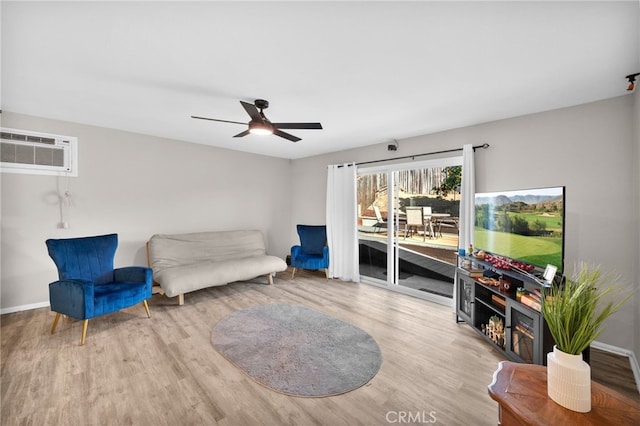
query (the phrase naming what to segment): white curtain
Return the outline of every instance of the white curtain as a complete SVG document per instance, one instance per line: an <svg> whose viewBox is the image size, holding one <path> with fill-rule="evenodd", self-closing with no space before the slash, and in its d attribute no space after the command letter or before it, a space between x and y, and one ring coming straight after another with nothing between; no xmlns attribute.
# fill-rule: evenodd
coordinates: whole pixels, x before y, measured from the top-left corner
<svg viewBox="0 0 640 426"><path fill-rule="evenodd" d="M352 281L359 282L358 241L357 228L356 172L356 164L345 164L341 166L331 164L328 168L326 210L327 233L329 252L329 277L338 278L344 281Z"/></svg>
<svg viewBox="0 0 640 426"><path fill-rule="evenodd" d="M475 179L474 156L473 146L470 144L463 145L463 161L462 170L461 193L459 221L460 225L459 240L459 249L467 250L470 244L474 243L473 235L474 231L475 207Z"/></svg>

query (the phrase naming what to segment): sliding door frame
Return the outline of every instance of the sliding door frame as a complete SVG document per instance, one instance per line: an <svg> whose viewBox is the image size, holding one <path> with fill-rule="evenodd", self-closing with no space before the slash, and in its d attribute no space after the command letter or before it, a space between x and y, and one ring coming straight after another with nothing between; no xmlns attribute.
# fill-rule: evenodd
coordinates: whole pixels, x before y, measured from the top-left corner
<svg viewBox="0 0 640 426"><path fill-rule="evenodd" d="M459 166L463 166L463 156L450 157L433 159L364 167L358 167L357 175L365 175L386 173L387 181L387 202L388 206L387 225L387 278L386 282L367 276L361 276L361 281L403 293L423 298L441 304L452 305L453 301L447 298L409 289L399 285L399 267L398 237L399 219L396 210L399 200L397 188L397 180L398 172L405 170L414 169Z"/></svg>

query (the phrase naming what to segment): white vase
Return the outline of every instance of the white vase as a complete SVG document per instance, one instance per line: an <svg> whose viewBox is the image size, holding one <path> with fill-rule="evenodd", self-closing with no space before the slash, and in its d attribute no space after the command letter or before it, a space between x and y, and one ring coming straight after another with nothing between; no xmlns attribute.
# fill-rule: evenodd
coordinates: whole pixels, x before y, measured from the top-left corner
<svg viewBox="0 0 640 426"><path fill-rule="evenodd" d="M585 413L591 411L591 375L590 366L583 359L582 354L574 355L563 352L554 346L553 352L547 353L547 384L548 396L558 404L573 411Z"/></svg>

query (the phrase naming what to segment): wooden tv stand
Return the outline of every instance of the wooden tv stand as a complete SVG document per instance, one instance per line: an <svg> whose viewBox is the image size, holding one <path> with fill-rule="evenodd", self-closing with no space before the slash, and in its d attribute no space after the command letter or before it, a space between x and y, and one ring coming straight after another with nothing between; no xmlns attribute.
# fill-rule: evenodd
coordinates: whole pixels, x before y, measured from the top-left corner
<svg viewBox="0 0 640 426"><path fill-rule="evenodd" d="M587 413L579 413L562 407L549 398L547 394L547 376L546 367L532 364L523 364L507 361L501 361L493 376L493 381L488 387L489 396L499 403L499 425L503 426L548 425L596 425L600 426L613 425L619 426L640 424L640 404L623 395L596 382L591 381L592 399L592 410Z"/></svg>
<svg viewBox="0 0 640 426"><path fill-rule="evenodd" d="M539 309L521 303L516 294L516 289L521 288L531 291L542 289L540 282L532 277L512 270L497 270L491 263L465 256L459 256L459 263L467 262L473 265L471 269L486 275L495 275L511 285L507 290L481 282L487 277L472 276L469 269L461 266L457 267L455 279L456 291L456 322L463 321L467 323L497 350L503 353L512 361L545 365L546 361L546 354L552 351L554 342ZM502 326L497 338L489 326L493 319L500 321ZM588 353L584 359L589 362Z"/></svg>

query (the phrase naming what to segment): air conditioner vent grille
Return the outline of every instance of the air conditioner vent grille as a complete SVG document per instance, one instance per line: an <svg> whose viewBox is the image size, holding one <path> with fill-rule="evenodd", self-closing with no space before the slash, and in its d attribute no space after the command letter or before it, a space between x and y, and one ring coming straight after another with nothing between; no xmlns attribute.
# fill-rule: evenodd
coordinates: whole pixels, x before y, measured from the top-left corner
<svg viewBox="0 0 640 426"><path fill-rule="evenodd" d="M0 132L0 170L4 173L18 173L77 176L77 138L36 132L2 128Z"/></svg>
<svg viewBox="0 0 640 426"><path fill-rule="evenodd" d="M0 160L4 163L11 163L28 164L49 166L64 167L64 148L31 146L25 145L14 144L3 141L0 144Z"/></svg>
<svg viewBox="0 0 640 426"><path fill-rule="evenodd" d="M42 137L30 135L14 133L6 132L0 132L1 139L6 140L12 140L25 142L38 143L53 145L55 144L55 138L46 137Z"/></svg>

